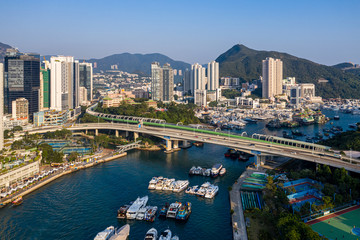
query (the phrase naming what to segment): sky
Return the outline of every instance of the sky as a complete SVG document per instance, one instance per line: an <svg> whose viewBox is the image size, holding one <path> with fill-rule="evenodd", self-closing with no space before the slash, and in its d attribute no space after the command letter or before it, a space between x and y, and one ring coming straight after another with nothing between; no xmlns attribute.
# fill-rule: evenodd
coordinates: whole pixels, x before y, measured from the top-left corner
<svg viewBox="0 0 360 240"><path fill-rule="evenodd" d="M100 58L110 55L124 52L135 53L161 53L173 59L193 63L198 62L202 64L213 60L236 44L242 44L253 49L284 52L322 64L331 65L343 62L360 63L360 0L337 1L329 0L274 1L242 0L203 1L189 0L174 1L168 0L74 0L0 0L0 42L8 44L24 52L35 52L45 55L57 54L74 56L79 59Z"/></svg>

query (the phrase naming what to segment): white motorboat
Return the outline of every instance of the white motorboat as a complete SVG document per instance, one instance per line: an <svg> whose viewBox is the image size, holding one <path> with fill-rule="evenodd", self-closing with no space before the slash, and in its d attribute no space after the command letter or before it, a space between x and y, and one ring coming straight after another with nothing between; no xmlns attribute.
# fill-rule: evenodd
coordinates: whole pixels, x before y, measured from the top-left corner
<svg viewBox="0 0 360 240"><path fill-rule="evenodd" d="M164 231L160 234L159 240L171 240L172 233L171 233L170 229L168 229Z"/></svg>
<svg viewBox="0 0 360 240"><path fill-rule="evenodd" d="M206 169L204 173L204 176L210 176L211 174L211 169Z"/></svg>
<svg viewBox="0 0 360 240"><path fill-rule="evenodd" d="M189 181L187 180L178 180L177 182L176 180L175 188L174 186L173 192L180 192L187 188L188 184L189 186Z"/></svg>
<svg viewBox="0 0 360 240"><path fill-rule="evenodd" d="M116 229L114 235L108 240L127 240L130 232L130 226L131 225L127 224L125 225L120 228Z"/></svg>
<svg viewBox="0 0 360 240"><path fill-rule="evenodd" d="M195 194L195 192L198 187L198 185L194 185L196 186L188 187L186 191L185 189L185 193L190 194Z"/></svg>
<svg viewBox="0 0 360 240"><path fill-rule="evenodd" d="M199 191L196 191L195 195L202 197L204 197L206 193L206 188L201 186L198 190Z"/></svg>
<svg viewBox="0 0 360 240"><path fill-rule="evenodd" d="M150 181L149 184L148 189L153 190L151 189L155 189L157 181L158 181L158 178L157 177L153 177Z"/></svg>
<svg viewBox="0 0 360 240"><path fill-rule="evenodd" d="M192 175L193 175L196 169L196 167L194 166L189 170L189 174Z"/></svg>
<svg viewBox="0 0 360 240"><path fill-rule="evenodd" d="M148 207L144 207L140 208L136 216L136 220L143 220L146 212L148 209Z"/></svg>
<svg viewBox="0 0 360 240"><path fill-rule="evenodd" d="M155 188L157 190L162 190L163 188L164 183L164 179L158 179L158 183L157 181Z"/></svg>
<svg viewBox="0 0 360 240"><path fill-rule="evenodd" d="M148 210L145 213L144 220L152 222L155 220L156 214L158 207L156 206L149 206Z"/></svg>
<svg viewBox="0 0 360 240"><path fill-rule="evenodd" d="M222 168L222 164L216 164L212 167L211 171L211 175L212 177L216 177L218 176L220 171Z"/></svg>
<svg viewBox="0 0 360 240"><path fill-rule="evenodd" d="M130 207L127 211L126 215L127 219L135 219L135 218L137 214L140 209L141 208L146 206L148 200L148 196L144 196L143 198L138 197Z"/></svg>
<svg viewBox="0 0 360 240"><path fill-rule="evenodd" d="M179 237L175 235L175 236L172 237L171 240L179 240Z"/></svg>
<svg viewBox="0 0 360 240"><path fill-rule="evenodd" d="M217 186L212 185L208 187L205 194L205 198L214 198L214 197L217 193L219 189L219 187Z"/></svg>
<svg viewBox="0 0 360 240"><path fill-rule="evenodd" d="M144 240L156 240L158 235L158 233L156 229L155 228L151 228L146 234Z"/></svg>
<svg viewBox="0 0 360 240"><path fill-rule="evenodd" d="M115 230L114 226L109 226L111 227L107 227L104 231L100 232L95 236L94 240L108 240L115 234Z"/></svg>
<svg viewBox="0 0 360 240"><path fill-rule="evenodd" d="M176 203L171 203L168 209L166 216L168 218L175 218L178 210L181 206L182 204L179 202L174 202Z"/></svg>
<svg viewBox="0 0 360 240"><path fill-rule="evenodd" d="M220 177L221 176L225 175L226 172L226 168L222 168L219 173Z"/></svg>
<svg viewBox="0 0 360 240"><path fill-rule="evenodd" d="M162 190L166 191L173 190L171 188L171 184L176 180L174 179L167 179L165 182Z"/></svg>

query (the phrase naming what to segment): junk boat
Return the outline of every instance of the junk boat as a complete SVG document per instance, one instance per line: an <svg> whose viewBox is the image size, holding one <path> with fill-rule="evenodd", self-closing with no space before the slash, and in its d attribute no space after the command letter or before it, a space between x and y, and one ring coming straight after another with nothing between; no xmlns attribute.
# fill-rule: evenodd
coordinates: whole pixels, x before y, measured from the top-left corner
<svg viewBox="0 0 360 240"><path fill-rule="evenodd" d="M157 240L158 233L156 229L155 228L151 228L146 234L144 240Z"/></svg>
<svg viewBox="0 0 360 240"><path fill-rule="evenodd" d="M191 204L190 202L186 202L185 204L181 206L177 213L176 218L178 220L187 220L191 213Z"/></svg>
<svg viewBox="0 0 360 240"><path fill-rule="evenodd" d="M153 222L154 221L156 217L156 213L158 208L157 206L152 206L154 207L149 207L147 211L145 213L144 220L151 222Z"/></svg>
<svg viewBox="0 0 360 240"><path fill-rule="evenodd" d="M115 229L115 233L114 234L109 240L127 240L130 233L130 226L131 225L127 224L121 227L122 228Z"/></svg>
<svg viewBox="0 0 360 240"><path fill-rule="evenodd" d="M22 196L19 196L19 197L12 201L12 204L16 206L22 204L23 203L23 199Z"/></svg>
<svg viewBox="0 0 360 240"><path fill-rule="evenodd" d="M174 202L176 203L172 203L169 208L166 215L167 218L175 218L179 209L180 208L182 204L179 202Z"/></svg>
<svg viewBox="0 0 360 240"><path fill-rule="evenodd" d="M161 209L159 215L159 217L166 217L169 206L169 203L165 203L165 204Z"/></svg>
<svg viewBox="0 0 360 240"><path fill-rule="evenodd" d="M114 226L109 226L111 227L107 227L104 231L100 232L95 236L94 240L108 240L115 234L115 230Z"/></svg>
<svg viewBox="0 0 360 240"><path fill-rule="evenodd" d="M211 175L212 177L216 177L218 176L220 171L222 168L223 167L222 164L216 164L212 167L211 171Z"/></svg>
<svg viewBox="0 0 360 240"><path fill-rule="evenodd" d="M164 231L160 234L159 240L171 240L172 233L171 233L170 229L168 229Z"/></svg>
<svg viewBox="0 0 360 240"><path fill-rule="evenodd" d="M146 206L148 200L148 196L144 196L143 198L138 197L130 207L127 211L126 215L127 219L135 219L135 218L137 214L140 209L141 208Z"/></svg>

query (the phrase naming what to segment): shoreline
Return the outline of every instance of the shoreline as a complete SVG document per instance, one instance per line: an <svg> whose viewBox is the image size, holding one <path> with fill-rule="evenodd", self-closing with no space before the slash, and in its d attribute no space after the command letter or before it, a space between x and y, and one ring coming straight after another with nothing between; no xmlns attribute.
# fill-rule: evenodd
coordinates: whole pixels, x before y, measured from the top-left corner
<svg viewBox="0 0 360 240"><path fill-rule="evenodd" d="M24 196L29 194L44 186L53 181L65 175L67 175L71 173L79 171L79 170L89 168L98 165L98 164L107 162L123 157L127 155L127 152L123 152L125 153L122 153L107 157L104 159L99 160L95 162L89 163L82 166L76 167L73 168L62 172L45 180L40 182L34 186L28 189L23 192L17 194L8 199L1 201L0 200L0 205L1 203L3 208L4 207L15 199L20 196L24 197Z"/></svg>

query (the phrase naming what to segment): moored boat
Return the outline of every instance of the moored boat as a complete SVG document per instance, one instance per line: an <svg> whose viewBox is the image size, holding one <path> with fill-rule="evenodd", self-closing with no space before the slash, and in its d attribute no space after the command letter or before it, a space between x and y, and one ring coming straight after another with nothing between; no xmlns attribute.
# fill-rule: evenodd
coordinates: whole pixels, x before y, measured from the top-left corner
<svg viewBox="0 0 360 240"><path fill-rule="evenodd" d="M221 176L225 175L226 172L226 168L222 168L219 173L220 177Z"/></svg>
<svg viewBox="0 0 360 240"><path fill-rule="evenodd" d="M99 232L95 237L94 240L108 240L115 234L115 230L114 226L109 226L111 227L107 227L104 231Z"/></svg>
<svg viewBox="0 0 360 240"><path fill-rule="evenodd" d="M144 218L146 221L153 222L155 220L156 214L158 207L156 206L151 206L153 207L149 207L145 214Z"/></svg>
<svg viewBox="0 0 360 240"><path fill-rule="evenodd" d="M23 203L23 199L22 196L19 196L19 197L12 201L12 204L16 206L22 204Z"/></svg>
<svg viewBox="0 0 360 240"><path fill-rule="evenodd" d="M189 175L193 175L196 169L196 168L194 165L189 171Z"/></svg>
<svg viewBox="0 0 360 240"><path fill-rule="evenodd" d="M144 196L143 198L138 197L130 207L127 211L126 215L127 219L135 219L136 216L140 208L145 207L147 203L148 199L148 196Z"/></svg>
<svg viewBox="0 0 360 240"><path fill-rule="evenodd" d="M171 203L167 212L166 217L169 218L175 218L179 209L180 208L182 204L179 202L174 202L176 203Z"/></svg>
<svg viewBox="0 0 360 240"><path fill-rule="evenodd" d="M170 230L171 229L168 229L164 231L160 234L159 240L171 240L172 234Z"/></svg>
<svg viewBox="0 0 360 240"><path fill-rule="evenodd" d="M141 208L140 208L137 214L135 219L138 220L143 220L146 212L148 209L148 207L143 207Z"/></svg>
<svg viewBox="0 0 360 240"><path fill-rule="evenodd" d="M219 189L219 187L217 186L212 185L210 186L206 189L205 198L210 198L208 199L214 198L214 197L217 193Z"/></svg>
<svg viewBox="0 0 360 240"><path fill-rule="evenodd" d="M151 228L146 234L144 240L156 240L158 235L158 233L156 229L155 228Z"/></svg>
<svg viewBox="0 0 360 240"><path fill-rule="evenodd" d="M161 209L159 215L159 217L166 217L167 212L169 207L169 203L165 203L165 204Z"/></svg>
<svg viewBox="0 0 360 240"><path fill-rule="evenodd" d="M189 181L187 180L178 180L177 182L176 180L175 186L173 190L173 192L180 192L186 189L189 184Z"/></svg>
<svg viewBox="0 0 360 240"><path fill-rule="evenodd" d="M222 164L216 164L212 167L211 172L211 176L213 177L217 177L222 167Z"/></svg>
<svg viewBox="0 0 360 240"><path fill-rule="evenodd" d="M179 240L179 237L175 235L175 236L172 237L171 240Z"/></svg>
<svg viewBox="0 0 360 240"><path fill-rule="evenodd" d="M127 210L129 209L132 204L131 202L130 204L121 206L118 211L117 218L121 219L125 219L126 217Z"/></svg>
<svg viewBox="0 0 360 240"><path fill-rule="evenodd" d="M151 190L156 188L156 184L158 180L158 178L157 177L153 177L150 181L148 186L148 190L149 188Z"/></svg>
<svg viewBox="0 0 360 240"><path fill-rule="evenodd" d="M178 211L176 217L177 220L187 220L190 215L192 210L191 209L191 203L189 202L187 202L181 206Z"/></svg>
<svg viewBox="0 0 360 240"><path fill-rule="evenodd" d="M121 227L122 228L115 229L115 233L114 234L109 240L127 240L130 232L130 226L131 225L127 224Z"/></svg>

